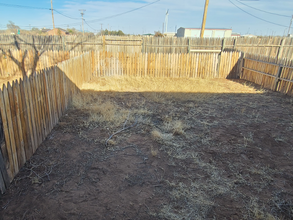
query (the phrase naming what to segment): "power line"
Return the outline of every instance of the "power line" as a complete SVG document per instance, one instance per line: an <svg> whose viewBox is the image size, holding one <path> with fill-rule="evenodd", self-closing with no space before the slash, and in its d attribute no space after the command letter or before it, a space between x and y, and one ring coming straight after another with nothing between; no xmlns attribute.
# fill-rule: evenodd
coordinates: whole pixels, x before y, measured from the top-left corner
<svg viewBox="0 0 293 220"><path fill-rule="evenodd" d="M60 12L55 9L54 10L54 11L63 16L68 18L76 20L80 20L80 18L74 18L64 14Z"/></svg>
<svg viewBox="0 0 293 220"><path fill-rule="evenodd" d="M124 12L120 13L110 16L98 19L94 19L87 22L89 23L93 23L95 22L104 20L117 17L134 11L138 10L156 3L160 1L161 0L157 0L157 1L152 2L137 8L135 8L131 10ZM0 3L0 5L2 5L10 7L18 7L34 9L43 9L50 10L52 9L46 8L40 8L27 6L15 5L10 4ZM80 25L81 22L76 22L78 23L73 23L61 24L55 25L58 26L65 26L69 25L74 26ZM60 14L64 16L72 19L76 19L77 18L72 18L66 15L61 13L55 9L53 10ZM30 26L37 27L42 27L47 26L51 27L52 25L32 25ZM20 27L30 27L25 25L23 26Z"/></svg>
<svg viewBox="0 0 293 220"><path fill-rule="evenodd" d="M51 10L50 8L46 8L34 7L30 6L18 5L12 4L0 3L0 5L8 7L21 8L33 9L42 10Z"/></svg>
<svg viewBox="0 0 293 220"><path fill-rule="evenodd" d="M72 19L78 20L81 18L73 18L67 15L66 15L55 9L49 8L44 8L36 7L21 5L8 4L4 3L0 3L0 5L8 7L21 8L31 9L40 10L52 10L65 17Z"/></svg>
<svg viewBox="0 0 293 220"><path fill-rule="evenodd" d="M98 31L92 27L87 23L85 19L84 20L84 21L89 27L95 31Z"/></svg>
<svg viewBox="0 0 293 220"><path fill-rule="evenodd" d="M287 17L291 18L291 16L285 15L280 14L266 11L261 9L256 8L246 4L238 0L235 1L240 2L238 3L242 4L255 10L256 10L266 13L278 16Z"/></svg>
<svg viewBox="0 0 293 220"><path fill-rule="evenodd" d="M157 0L157 1L152 2L143 6L137 8L124 12L114 15L98 19L96 19L88 21L88 23L93 23L95 22L104 20L116 17L132 12L143 8L156 3L160 1L161 0Z"/></svg>
<svg viewBox="0 0 293 220"><path fill-rule="evenodd" d="M152 2L148 4L142 6L128 11L120 13L110 16L104 17L105 18L95 19L87 21L87 25L89 23L93 23L104 20L116 17L132 12L143 8L151 5L156 3L160 1L161 0L157 0L157 1ZM81 23L79 22L78 23L64 24L63 25L61 24L57 26L73 25L78 25Z"/></svg>
<svg viewBox="0 0 293 220"><path fill-rule="evenodd" d="M229 0L230 2L231 3L236 7L242 11L248 14L253 17L268 23L283 27L287 27L287 26L272 22L269 21L256 16L246 11L238 6L230 0Z"/></svg>

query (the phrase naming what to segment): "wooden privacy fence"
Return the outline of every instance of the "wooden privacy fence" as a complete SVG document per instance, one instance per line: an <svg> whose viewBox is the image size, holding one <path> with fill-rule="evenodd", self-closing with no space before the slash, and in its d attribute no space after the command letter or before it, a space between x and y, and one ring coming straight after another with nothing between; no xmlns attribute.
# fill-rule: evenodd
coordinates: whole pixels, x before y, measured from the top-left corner
<svg viewBox="0 0 293 220"><path fill-rule="evenodd" d="M238 50L247 53L251 53L280 58L293 59L293 38L287 37L257 37L249 38L245 37L235 38L226 38L222 39L218 38L169 38L133 36L80 36L42 36L20 35L19 36L23 41L18 42L21 48L30 50L32 43L38 47L43 46L50 50L76 51L103 50L110 52L139 53L187 53L200 50ZM0 48L6 49L15 48L15 37L10 35L0 35Z"/></svg>
<svg viewBox="0 0 293 220"><path fill-rule="evenodd" d="M203 53L181 54L162 54L150 53L152 54L140 53L129 54L123 53L116 53L96 51L94 54L94 65L95 71L93 71L94 76L99 77L112 76L116 75L123 76L156 77L174 77L197 78L236 78L240 70L239 59L242 53L238 52L222 52L220 57L218 53Z"/></svg>
<svg viewBox="0 0 293 220"><path fill-rule="evenodd" d="M293 60L280 59L280 60L271 57L259 56L261 55L246 54L244 60L244 64L242 73L241 78L255 83L265 88L270 89L274 91L278 91L289 95L293 95Z"/></svg>
<svg viewBox="0 0 293 220"><path fill-rule="evenodd" d="M58 63L80 55L81 53L82 52L74 51L45 51L40 57L36 70L39 71L43 69L54 65ZM9 56L0 53L0 77L18 76L22 76L22 75L21 71L17 65ZM25 69L29 72L32 68L34 60L34 51L30 50L29 50L25 59L25 64L24 62ZM25 51L17 50L11 50L12 54L14 58L15 58L20 62L21 62L24 52Z"/></svg>
<svg viewBox="0 0 293 220"><path fill-rule="evenodd" d="M22 79L14 81L12 84L4 85L0 91L0 109L5 141L1 146L0 157L0 191L3 193L19 170L32 155L57 123L59 119L66 110L71 100L73 94L79 90L77 86L90 80L92 67L91 62L93 55L89 52L78 57L65 61L54 66L40 71Z"/></svg>

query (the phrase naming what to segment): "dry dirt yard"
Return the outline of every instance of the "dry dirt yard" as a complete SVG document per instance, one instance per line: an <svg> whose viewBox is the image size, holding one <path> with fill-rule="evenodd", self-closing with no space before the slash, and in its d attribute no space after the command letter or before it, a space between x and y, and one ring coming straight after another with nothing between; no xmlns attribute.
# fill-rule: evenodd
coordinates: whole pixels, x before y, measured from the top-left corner
<svg viewBox="0 0 293 220"><path fill-rule="evenodd" d="M241 81L215 80L196 80L132 79L96 79L94 83L85 85L81 93L74 97L72 105L34 155L20 171L5 194L0 197L0 219L138 219L181 219L293 219L293 98L265 90Z"/></svg>

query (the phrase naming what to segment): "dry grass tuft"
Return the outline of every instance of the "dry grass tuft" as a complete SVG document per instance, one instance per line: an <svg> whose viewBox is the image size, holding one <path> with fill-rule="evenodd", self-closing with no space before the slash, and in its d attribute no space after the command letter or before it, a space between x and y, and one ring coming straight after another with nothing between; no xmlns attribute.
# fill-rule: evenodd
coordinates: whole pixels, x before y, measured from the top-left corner
<svg viewBox="0 0 293 220"><path fill-rule="evenodd" d="M174 121L173 122L171 118L165 118L165 121L163 126L162 129L168 132L172 133L172 135L182 135L184 134L184 130L185 126L182 121L178 120Z"/></svg>
<svg viewBox="0 0 293 220"><path fill-rule="evenodd" d="M172 132L173 130L173 135L180 135L184 134L183 125L182 121L175 121L173 124L173 128Z"/></svg>
<svg viewBox="0 0 293 220"><path fill-rule="evenodd" d="M164 141L172 139L172 135L170 134L163 133L156 129L151 132L153 138L156 140L160 141L160 140Z"/></svg>
<svg viewBox="0 0 293 220"><path fill-rule="evenodd" d="M107 142L107 145L113 146L117 144L116 141L115 141L111 139Z"/></svg>
<svg viewBox="0 0 293 220"><path fill-rule="evenodd" d="M112 103L108 101L104 103L103 103L100 105L91 105L87 108L90 110L91 117L90 115L89 121L103 122L104 121L112 121L115 119L117 107Z"/></svg>
<svg viewBox="0 0 293 220"><path fill-rule="evenodd" d="M156 149L152 146L151 147L151 153L153 157L156 157L158 154L158 150Z"/></svg>

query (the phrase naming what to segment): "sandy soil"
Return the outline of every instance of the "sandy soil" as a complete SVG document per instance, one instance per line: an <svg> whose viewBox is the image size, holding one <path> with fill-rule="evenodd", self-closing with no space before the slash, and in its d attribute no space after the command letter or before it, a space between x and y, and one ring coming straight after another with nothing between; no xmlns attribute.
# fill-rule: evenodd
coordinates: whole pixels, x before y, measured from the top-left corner
<svg viewBox="0 0 293 220"><path fill-rule="evenodd" d="M21 170L5 194L0 197L0 219L293 219L293 102L292 98L276 93L260 90L256 87L244 85L241 81L228 82L244 88L242 92L202 93L114 92L84 91L73 99L73 104L34 155ZM111 134L119 132L108 140Z"/></svg>

